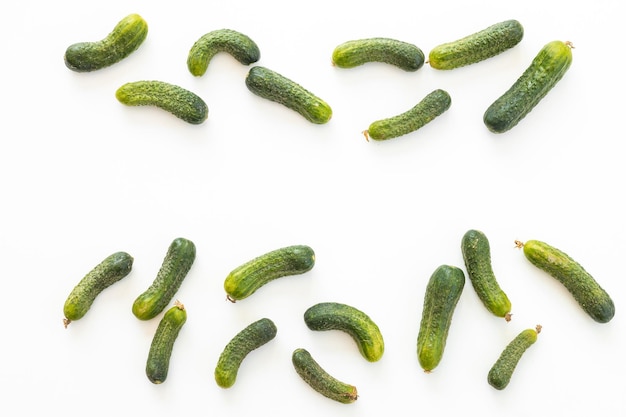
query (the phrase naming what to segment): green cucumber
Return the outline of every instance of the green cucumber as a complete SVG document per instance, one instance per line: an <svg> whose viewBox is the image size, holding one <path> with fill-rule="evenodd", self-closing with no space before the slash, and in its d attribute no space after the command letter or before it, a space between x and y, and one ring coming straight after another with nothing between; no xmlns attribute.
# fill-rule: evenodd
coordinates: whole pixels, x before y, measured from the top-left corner
<svg viewBox="0 0 626 417"><path fill-rule="evenodd" d="M65 302L64 307L64 317L63 322L66 329L72 321L79 320L88 312L96 298L103 290L127 276L131 271L133 263L133 257L125 252L117 252L108 256L83 277L70 293Z"/></svg>
<svg viewBox="0 0 626 417"><path fill-rule="evenodd" d="M581 265L562 251L544 242L536 240L530 240L523 243L516 240L516 245L522 249L526 258L534 265L544 271L563 284L586 313L595 321L601 323L608 323L615 316L615 306L611 297Z"/></svg>
<svg viewBox="0 0 626 417"><path fill-rule="evenodd" d="M139 320L149 320L153 318L163 311L173 298L187 275L196 257L196 248L193 242L185 238L176 238L171 242L157 275L150 286L141 294L136 298L132 306L132 312Z"/></svg>
<svg viewBox="0 0 626 417"><path fill-rule="evenodd" d="M244 263L233 270L229 273L224 282L224 288L227 295L227 299L233 302L247 298L260 288L269 282L278 278L282 277L302 274L312 269L315 263L315 253L311 247L304 245L294 245L277 249L266 253Z"/></svg>
<svg viewBox="0 0 626 417"><path fill-rule="evenodd" d="M174 306L167 310L160 321L152 340L146 365L146 374L149 380L155 384L161 384L166 380L169 370L170 361L174 344L180 331L187 319L187 313L183 304L177 301Z"/></svg>
<svg viewBox="0 0 626 417"><path fill-rule="evenodd" d="M572 46L571 42L553 41L545 45L534 58L530 65L505 93L495 100L486 110L483 117L484 124L492 133L503 133L513 128L545 97L562 78L569 68L572 62Z"/></svg>
<svg viewBox="0 0 626 417"><path fill-rule="evenodd" d="M417 341L417 354L420 365L425 372L429 373L439 364L442 359L454 311L464 288L465 278L463 271L459 267L448 265L440 265L433 273L430 278L425 291L422 315Z"/></svg>
<svg viewBox="0 0 626 417"><path fill-rule="evenodd" d="M525 351L536 342L537 337L541 330L541 326L537 325L535 329L526 329L519 333L505 348L488 373L488 383L493 387L499 390L503 390L508 385L515 370Z"/></svg>
<svg viewBox="0 0 626 417"><path fill-rule="evenodd" d="M501 288L497 281L492 268L490 245L488 239L484 233L478 230L471 229L466 232L462 239L461 248L469 279L479 298L487 309L493 314L498 317L503 317L507 322L511 320L511 303L507 295Z"/></svg>
<svg viewBox="0 0 626 417"><path fill-rule="evenodd" d="M332 109L327 103L297 83L270 69L259 66L254 66L249 71L245 81L248 89L253 93L258 96L277 103L297 112L310 122L317 124L325 124L332 118Z"/></svg>
<svg viewBox="0 0 626 417"><path fill-rule="evenodd" d="M357 388L353 385L345 383L332 376L316 362L308 351L302 348L296 348L292 354L292 362L295 369L299 376L314 390L328 398L344 404L354 403L358 397Z"/></svg>
<svg viewBox="0 0 626 417"><path fill-rule="evenodd" d="M249 353L274 339L277 333L277 329L273 321L267 318L262 318L250 324L234 336L227 344L220 355L214 373L216 384L222 388L229 388L233 386L236 380L240 366Z"/></svg>
<svg viewBox="0 0 626 417"><path fill-rule="evenodd" d="M449 109L451 102L451 97L447 92L441 89L436 89L427 95L414 107L403 113L389 118L379 120L371 123L368 129L362 132L366 139L371 138L375 140L386 140L402 136L415 131L419 129Z"/></svg>
<svg viewBox="0 0 626 417"><path fill-rule="evenodd" d="M177 85L155 80L144 80L127 83L118 88L116 92L116 98L123 104L130 106L154 106L162 109L191 124L201 124L208 118L208 107L202 98L192 92Z"/></svg>
<svg viewBox="0 0 626 417"><path fill-rule="evenodd" d="M370 362L378 361L382 356L384 352L384 341L380 330L376 323L366 314L362 311L352 306L340 303L332 302L322 302L309 307L304 314L304 319L305 323L309 329L317 331L336 330L342 331L350 335L356 343L362 356Z"/></svg>
<svg viewBox="0 0 626 417"><path fill-rule="evenodd" d="M225 52L229 54L239 62L244 65L249 65L260 60L260 51L258 46L251 38L244 34L231 29L218 29L209 32L200 37L192 46L188 54L187 63L188 68L191 74L195 76L200 76L204 75L213 56L220 52Z"/></svg>
<svg viewBox="0 0 626 417"><path fill-rule="evenodd" d="M492 25L482 30L459 39L441 44L433 48L429 53L428 63L433 68L443 70L449 70L476 63L495 56L515 46L522 40L524 33L522 25L516 20L507 20Z"/></svg>
<svg viewBox="0 0 626 417"><path fill-rule="evenodd" d="M416 71L424 65L424 54L420 48L413 44L395 39L378 37L372 38L359 39L347 41L339 45L333 50L332 57L332 64L340 68L353 68L371 62L379 62L393 65L405 71L411 72Z"/></svg>
<svg viewBox="0 0 626 417"><path fill-rule="evenodd" d="M98 41L92 42L81 42L70 45L66 50L64 56L64 60L67 67L72 70L78 72L89 72L101 69L112 65L122 60L138 49L147 36L148 30L148 26L145 20L137 14L130 14L117 23L113 30L104 38Z"/></svg>

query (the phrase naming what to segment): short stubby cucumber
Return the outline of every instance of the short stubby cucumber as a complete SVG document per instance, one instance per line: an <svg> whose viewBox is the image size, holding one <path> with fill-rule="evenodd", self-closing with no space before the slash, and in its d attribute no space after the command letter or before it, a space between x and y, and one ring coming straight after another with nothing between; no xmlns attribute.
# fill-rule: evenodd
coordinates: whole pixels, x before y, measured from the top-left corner
<svg viewBox="0 0 626 417"><path fill-rule="evenodd" d="M149 380L155 384L160 384L164 382L168 376L170 361L174 345L179 333L187 319L187 313L183 304L177 301L174 306L166 311L157 328L152 340L146 365L146 374Z"/></svg>
<svg viewBox="0 0 626 417"><path fill-rule="evenodd" d="M332 57L332 64L340 68L353 68L371 62L379 62L393 65L403 70L411 72L416 71L423 66L425 57L423 52L420 48L413 44L396 39L378 37L372 38L359 39L347 41L339 45L333 50Z"/></svg>
<svg viewBox="0 0 626 417"><path fill-rule="evenodd" d="M130 14L117 23L113 30L104 38L98 41L90 42L81 42L70 45L66 50L64 56L64 60L67 67L72 70L78 72L89 72L101 69L112 65L122 60L138 49L147 37L148 30L148 26L145 20L139 14Z"/></svg>
<svg viewBox="0 0 626 417"><path fill-rule="evenodd" d="M116 98L123 104L130 106L154 106L162 109L191 124L202 124L208 117L208 107L205 101L200 97L194 93L180 86L157 80L141 80L127 83L118 88L116 92Z"/></svg>
<svg viewBox="0 0 626 417"><path fill-rule="evenodd" d="M239 369L243 361L249 353L274 339L277 333L277 328L272 320L268 318L262 318L250 324L234 336L227 344L220 355L214 373L215 380L218 386L222 388L229 388L233 386L236 381Z"/></svg>
<svg viewBox="0 0 626 417"><path fill-rule="evenodd" d="M326 397L341 403L347 404L354 403L358 398L357 388L353 385L342 382L327 372L311 355L306 349L298 348L292 352L292 362L295 369L299 376L313 389Z"/></svg>
<svg viewBox="0 0 626 417"><path fill-rule="evenodd" d="M511 303L507 295L501 288L496 279L492 266L490 245L487 236L480 230L470 229L463 236L461 244L462 254L467 271L469 279L479 298L489 311L498 317L502 317L507 321L511 321Z"/></svg>
<svg viewBox="0 0 626 417"><path fill-rule="evenodd" d="M96 298L103 290L127 276L131 271L134 258L126 252L117 252L108 256L83 277L70 293L64 304L64 316L63 323L66 328L73 321L79 320L88 312Z"/></svg>
<svg viewBox="0 0 626 417"><path fill-rule="evenodd" d="M449 70L476 63L495 56L515 46L522 40L524 33L523 27L518 20L507 20L492 25L482 30L457 40L444 43L434 47L429 53L428 62L432 68L443 70Z"/></svg>
<svg viewBox="0 0 626 417"><path fill-rule="evenodd" d="M417 341L417 354L420 365L425 372L429 373L439 364L442 359L454 311L464 288L465 278L463 271L458 267L444 264L435 269L430 278L425 291L422 315Z"/></svg>
<svg viewBox="0 0 626 417"><path fill-rule="evenodd" d="M233 302L249 297L261 287L278 278L282 277L302 274L312 269L315 263L315 254L312 248L306 245L293 245L274 250L266 253L244 263L233 270L229 273L224 282L224 288L227 295L227 299Z"/></svg>
<svg viewBox="0 0 626 417"><path fill-rule="evenodd" d="M392 139L416 131L448 110L451 104L451 97L445 90L437 89L427 95L415 106L404 113L388 118L379 120L371 123L368 129L362 132L366 139L371 138L378 141Z"/></svg>
<svg viewBox="0 0 626 417"><path fill-rule="evenodd" d="M505 348L488 373L488 383L493 387L499 390L503 390L509 384L515 369L520 361L525 351L536 342L537 337L541 330L541 326L537 325L535 329L527 329L518 334Z"/></svg>
<svg viewBox="0 0 626 417"><path fill-rule="evenodd" d="M260 66L254 66L249 71L245 81L248 89L253 93L258 96L277 103L297 112L309 121L316 124L324 124L331 120L332 114L332 109L326 102L292 80L270 69Z"/></svg>
<svg viewBox="0 0 626 417"><path fill-rule="evenodd" d="M132 312L139 320L149 320L153 318L163 311L173 298L187 275L196 257L196 246L191 240L180 237L172 241L163 260L162 264L155 278L150 286L141 294L136 298L132 306Z"/></svg>
<svg viewBox="0 0 626 417"><path fill-rule="evenodd" d="M230 29L223 28L211 31L200 37L192 46L188 54L187 63L188 68L191 74L195 76L200 76L204 75L212 58L218 53L225 52L229 54L239 62L244 65L249 65L256 62L260 59L260 51L258 45L248 36L240 32Z"/></svg>
<svg viewBox="0 0 626 417"><path fill-rule="evenodd" d="M346 304L334 302L321 302L310 307L304 312L304 319L305 323L309 329L317 331L336 330L342 331L350 335L356 343L362 356L370 362L375 362L382 358L384 351L384 342L382 334L377 324L364 312L352 306Z"/></svg>
<svg viewBox="0 0 626 417"><path fill-rule="evenodd" d="M562 251L544 242L536 240L530 240L525 242L516 241L517 246L523 248L524 255L532 264L546 272L561 283L567 289L582 308L594 321L601 323L607 323L615 316L615 306L611 297L581 265Z"/></svg>
<svg viewBox="0 0 626 417"><path fill-rule="evenodd" d="M488 107L483 116L484 123L491 132L498 133L503 133L511 129L515 126L534 109L539 102L544 98L563 77L572 63L572 46L571 42L553 41L545 45L534 58L530 65L505 93L498 98Z"/></svg>

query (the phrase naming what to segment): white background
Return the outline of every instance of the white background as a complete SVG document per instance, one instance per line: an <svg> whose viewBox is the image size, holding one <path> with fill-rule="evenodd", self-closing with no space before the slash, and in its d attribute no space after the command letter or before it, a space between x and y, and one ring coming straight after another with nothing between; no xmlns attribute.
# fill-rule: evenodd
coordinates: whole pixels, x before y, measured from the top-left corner
<svg viewBox="0 0 626 417"><path fill-rule="evenodd" d="M28 1L4 3L0 17L2 115L0 155L3 328L1 344L0 414L56 412L96 415L248 415L259 412L282 416L376 416L400 409L410 413L451 415L466 412L514 416L560 412L618 415L626 410L622 378L626 371L624 318L624 177L622 22L618 1L482 2L323 1L300 3L273 1L200 2ZM486 312L468 281L455 312L443 360L431 375L421 372L415 352L425 286L432 272L443 263L464 267L460 249L461 236L470 228L481 229L490 239L494 272L513 303L513 320L508 324ZM524 40L514 48L488 61L444 73L426 66L411 74L381 63L343 71L330 65L332 49L346 40L378 36L395 38L416 44L424 51L513 17L525 26ZM327 101L335 111L328 125L314 125L292 111L251 94L243 83L248 69L224 53L213 58L204 77L194 78L185 67L189 47L205 32L229 27L247 34L261 47L260 64L284 74ZM180 235L195 241L198 257L176 297L187 306L188 319L175 344L168 378L162 386L149 383L143 368L159 318L142 323L131 314L132 301L153 281L171 241ZM557 38L574 42L574 61L564 78L516 128L502 135L491 134L481 121L485 109L517 79L543 45ZM512 242L537 238L562 249L583 265L613 297L618 313L609 324L598 324L587 317L560 284L528 263ZM290 244L307 244L316 250L317 263L310 273L273 282L235 305L225 300L222 284L229 270L262 253ZM102 39L122 17L137 12L149 23L149 34L141 48L121 63L97 72L77 74L64 67L63 53L70 43ZM358 307L378 323L387 344L380 362L365 362L348 336L338 332L311 332L302 320L304 310L319 301L339 301ZM114 91L125 82L152 78L180 85L199 94L210 106L208 121L192 126L159 109L126 107L115 100ZM84 318L63 329L62 306L73 286L104 257L122 249L135 258L132 274L102 293ZM418 132L385 142L366 142L361 133L372 121L404 112L437 87L450 92L452 108ZM219 389L212 376L217 359L226 342L246 325L264 316L272 319L279 329L276 339L246 357L233 388ZM319 395L301 381L291 365L291 352L298 347L306 348L332 375L359 388L359 401L348 406ZM486 383L487 372L506 344L521 330L543 324L538 342L526 352L507 389L498 392Z"/></svg>

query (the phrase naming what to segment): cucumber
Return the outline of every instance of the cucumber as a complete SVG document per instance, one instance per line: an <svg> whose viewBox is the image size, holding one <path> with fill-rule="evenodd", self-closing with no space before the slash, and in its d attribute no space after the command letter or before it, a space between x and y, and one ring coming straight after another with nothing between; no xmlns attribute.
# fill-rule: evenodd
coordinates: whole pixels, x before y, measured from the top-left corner
<svg viewBox="0 0 626 417"><path fill-rule="evenodd" d="M522 249L526 258L534 265L544 271L563 284L586 313L595 321L601 323L607 323L615 316L615 306L611 297L583 267L569 256L560 250L544 242L536 240L530 240L523 243L516 240L516 245Z"/></svg>
<svg viewBox="0 0 626 417"><path fill-rule="evenodd" d="M220 52L225 52L229 54L239 62L244 65L249 65L256 62L260 59L260 51L258 46L251 38L244 34L234 30L225 28L211 31L200 37L192 46L188 54L187 63L188 68L191 74L195 76L200 76L204 75L213 56Z"/></svg>
<svg viewBox="0 0 626 417"><path fill-rule="evenodd" d="M537 337L541 330L541 326L537 325L535 329L527 329L518 334L505 348L488 373L488 383L493 387L499 390L503 390L508 385L515 370L525 351L536 342Z"/></svg>
<svg viewBox="0 0 626 417"><path fill-rule="evenodd" d="M214 373L215 379L218 386L222 388L229 388L233 386L236 380L240 366L249 353L274 339L277 333L277 329L273 321L267 318L262 318L250 324L234 336L227 344L220 355Z"/></svg>
<svg viewBox="0 0 626 417"><path fill-rule="evenodd" d="M370 138L377 140L386 140L402 136L415 131L419 129L449 109L451 102L451 97L445 90L437 89L427 95L415 106L404 113L388 118L376 121L370 124L369 128L363 132L367 141Z"/></svg>
<svg viewBox="0 0 626 417"><path fill-rule="evenodd" d="M462 293L465 282L464 272L459 267L448 265L440 265L433 273L430 278L425 291L422 316L417 341L417 354L420 365L425 372L429 373L436 368L442 359L454 311Z"/></svg>
<svg viewBox="0 0 626 417"><path fill-rule="evenodd" d="M153 318L163 311L173 298L187 275L196 257L196 248L193 242L185 238L179 237L172 241L168 249L157 275L150 286L141 294L136 298L132 306L132 312L139 320L149 320Z"/></svg>
<svg viewBox="0 0 626 417"><path fill-rule="evenodd" d="M503 133L513 128L532 110L563 77L572 63L572 44L568 42L557 41L548 42L534 58L530 65L505 93L495 100L486 110L483 117L484 123L489 130L494 133Z"/></svg>
<svg viewBox="0 0 626 417"><path fill-rule="evenodd" d="M130 106L154 106L162 109L191 124L201 124L208 118L208 107L202 98L190 91L179 86L161 81L155 80L141 80L127 83L118 88L116 92L116 98L123 104Z"/></svg>
<svg viewBox="0 0 626 417"><path fill-rule="evenodd" d="M371 62L379 62L393 65L405 71L414 72L423 66L425 57L423 52L420 48L413 44L395 39L387 38L378 37L374 38L370 38L351 40L345 42L339 45L333 50L332 57L332 64L340 68L353 68Z"/></svg>
<svg viewBox="0 0 626 417"><path fill-rule="evenodd" d="M322 302L309 307L304 314L304 319L305 323L309 329L317 331L336 330L342 331L350 335L355 341L362 356L367 360L371 362L376 362L381 358L384 352L384 341L380 330L376 323L366 314L362 311L352 306L340 303L332 302Z"/></svg>
<svg viewBox="0 0 626 417"><path fill-rule="evenodd" d="M187 320L187 313L183 303L176 301L173 307L167 310L160 321L152 340L146 365L146 374L149 380L155 384L160 384L164 382L168 376L170 360L172 353L174 344L180 331Z"/></svg>
<svg viewBox="0 0 626 417"><path fill-rule="evenodd" d="M344 404L354 403L358 397L357 388L353 385L342 382L331 375L316 361L312 357L306 349L298 348L292 352L292 363L298 375L311 387L316 391L326 397Z"/></svg>
<svg viewBox="0 0 626 417"><path fill-rule="evenodd" d="M444 43L434 47L429 53L428 62L431 67L440 70L449 70L465 66L479 62L495 56L515 46L522 40L524 33L523 27L518 20L507 20L492 25L482 30L464 37L460 39Z"/></svg>
<svg viewBox="0 0 626 417"><path fill-rule="evenodd" d="M129 14L116 24L112 31L104 38L98 41L92 42L81 42L70 45L66 50L64 56L65 65L70 69L77 72L89 72L101 69L112 65L122 60L138 49L147 37L148 30L148 26L145 20L139 14Z"/></svg>
<svg viewBox="0 0 626 417"><path fill-rule="evenodd" d="M224 288L227 295L227 299L233 302L249 297L261 287L278 278L282 277L302 274L312 269L315 263L315 253L311 247L304 245L293 245L274 250L259 256L237 267L229 273L224 282Z"/></svg>
<svg viewBox="0 0 626 417"><path fill-rule="evenodd" d="M108 256L83 277L70 293L65 302L63 310L65 316L63 320L65 328L73 321L79 320L88 312L96 298L103 290L127 276L131 271L134 260L132 256L125 252L117 252Z"/></svg>
<svg viewBox="0 0 626 417"><path fill-rule="evenodd" d="M504 318L507 322L511 320L511 303L507 295L501 288L497 281L492 268L490 245L488 239L484 233L478 230L470 229L464 235L462 239L461 248L469 279L479 298L487 309L496 316Z"/></svg>
<svg viewBox="0 0 626 417"><path fill-rule="evenodd" d="M332 118L332 109L327 103L297 83L270 69L260 66L254 66L249 71L245 80L247 88L253 93L258 96L277 103L297 112L310 122L317 124L325 124Z"/></svg>

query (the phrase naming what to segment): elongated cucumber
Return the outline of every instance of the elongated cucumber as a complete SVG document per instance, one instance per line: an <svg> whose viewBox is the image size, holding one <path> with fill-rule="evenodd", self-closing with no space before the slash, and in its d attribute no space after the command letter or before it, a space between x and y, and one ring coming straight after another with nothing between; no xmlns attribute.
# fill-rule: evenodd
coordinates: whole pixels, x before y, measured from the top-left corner
<svg viewBox="0 0 626 417"><path fill-rule="evenodd" d="M332 57L332 64L340 68L353 68L371 62L379 62L393 65L403 70L412 72L417 70L423 66L424 62L424 54L420 48L413 44L400 40L388 38L377 37L373 38L358 39L347 41L339 45L333 50Z"/></svg>
<svg viewBox="0 0 626 417"><path fill-rule="evenodd" d="M258 45L248 36L240 32L230 29L223 28L211 31L200 37L193 45L189 52L187 60L187 65L190 73L195 76L200 76L204 75L212 58L218 53L225 52L229 54L242 64L247 65L257 62L260 58L260 51Z"/></svg>
<svg viewBox="0 0 626 417"><path fill-rule="evenodd" d="M489 384L493 387L499 390L503 390L509 384L513 374L525 351L536 342L538 334L540 333L542 327L538 324L535 329L526 329L519 333L505 348L488 373L487 379Z"/></svg>
<svg viewBox="0 0 626 417"><path fill-rule="evenodd" d="M170 361L174 345L179 333L187 319L187 313L183 303L176 301L173 307L166 311L157 328L152 340L146 365L146 374L149 380L155 384L160 384L164 382L168 376Z"/></svg>

